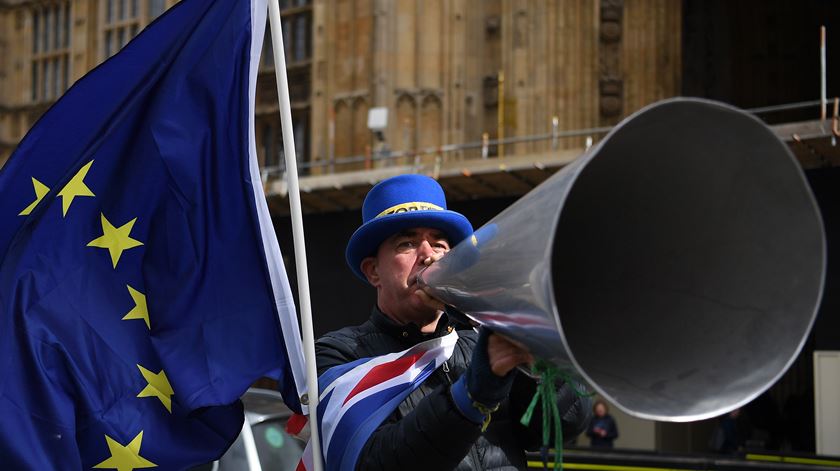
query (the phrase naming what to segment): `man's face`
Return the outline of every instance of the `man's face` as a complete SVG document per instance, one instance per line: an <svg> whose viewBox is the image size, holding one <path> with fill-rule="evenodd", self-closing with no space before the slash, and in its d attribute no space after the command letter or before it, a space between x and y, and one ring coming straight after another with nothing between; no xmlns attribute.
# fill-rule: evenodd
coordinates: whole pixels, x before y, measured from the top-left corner
<svg viewBox="0 0 840 471"><path fill-rule="evenodd" d="M401 323L412 322L422 326L436 318L437 312L427 306L415 293L419 288L416 282L416 274L429 263L428 258L436 259L449 251L450 247L445 234L437 229L427 228L413 228L396 234L385 240L380 246L376 255L363 260L361 267L370 282L377 290L379 309Z"/></svg>

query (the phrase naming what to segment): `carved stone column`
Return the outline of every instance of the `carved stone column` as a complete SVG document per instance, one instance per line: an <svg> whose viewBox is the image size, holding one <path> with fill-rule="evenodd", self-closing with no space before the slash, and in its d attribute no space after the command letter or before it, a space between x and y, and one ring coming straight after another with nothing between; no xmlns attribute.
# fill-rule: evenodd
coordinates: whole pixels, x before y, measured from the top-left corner
<svg viewBox="0 0 840 471"><path fill-rule="evenodd" d="M623 90L624 86L621 68L621 58L622 24L624 5L624 0L600 0L599 67L599 104L600 120L602 124L615 124L623 114Z"/></svg>

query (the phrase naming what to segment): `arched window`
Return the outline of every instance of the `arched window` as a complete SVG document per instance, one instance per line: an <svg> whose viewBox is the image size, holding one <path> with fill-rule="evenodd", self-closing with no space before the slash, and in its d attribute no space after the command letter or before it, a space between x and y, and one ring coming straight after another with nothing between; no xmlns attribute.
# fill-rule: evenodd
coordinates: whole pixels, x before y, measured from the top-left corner
<svg viewBox="0 0 840 471"><path fill-rule="evenodd" d="M441 121L442 117L442 105L440 100L437 96L431 95L423 99L421 111L421 118L419 134L420 148L437 147L442 144L441 133L442 125Z"/></svg>
<svg viewBox="0 0 840 471"><path fill-rule="evenodd" d="M353 102L353 137L352 154L355 156L365 155L371 142L371 133L367 126L368 105L364 99L360 98Z"/></svg>
<svg viewBox="0 0 840 471"><path fill-rule="evenodd" d="M416 113L416 106L413 99L409 96L404 96L399 98L397 105L397 119L396 123L398 131L398 135L394 144L394 148L399 150L408 151L416 150L416 123L415 119Z"/></svg>

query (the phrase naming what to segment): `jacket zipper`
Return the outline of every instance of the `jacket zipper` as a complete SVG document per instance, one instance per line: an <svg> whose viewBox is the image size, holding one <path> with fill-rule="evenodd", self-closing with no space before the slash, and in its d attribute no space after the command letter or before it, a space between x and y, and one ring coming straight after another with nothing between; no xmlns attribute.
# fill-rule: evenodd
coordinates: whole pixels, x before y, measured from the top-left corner
<svg viewBox="0 0 840 471"><path fill-rule="evenodd" d="M447 381L450 385L453 384L453 380L452 382L450 375L449 377L450 368L448 364L448 360L445 360L442 365L442 369L447 380Z"/></svg>

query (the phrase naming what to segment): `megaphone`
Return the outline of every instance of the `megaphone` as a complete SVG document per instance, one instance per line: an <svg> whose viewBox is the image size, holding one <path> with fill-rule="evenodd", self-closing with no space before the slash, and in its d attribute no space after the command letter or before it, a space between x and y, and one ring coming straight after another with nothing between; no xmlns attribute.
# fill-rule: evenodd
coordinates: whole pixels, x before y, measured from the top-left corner
<svg viewBox="0 0 840 471"><path fill-rule="evenodd" d="M466 314L470 319L527 346L533 354L586 381L605 398L634 417L666 421L692 421L717 416L745 404L766 390L784 373L801 350L816 315L825 277L826 249L821 217L805 178L789 149L759 119L735 108L709 100L677 98L650 105L621 122L601 142L528 193L420 275L421 282L431 287L435 296Z"/></svg>

